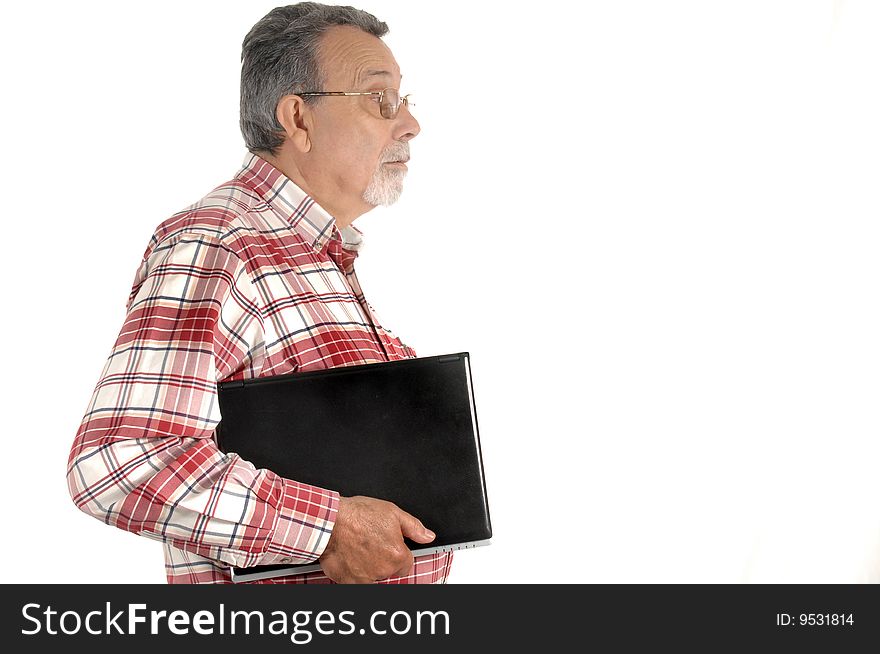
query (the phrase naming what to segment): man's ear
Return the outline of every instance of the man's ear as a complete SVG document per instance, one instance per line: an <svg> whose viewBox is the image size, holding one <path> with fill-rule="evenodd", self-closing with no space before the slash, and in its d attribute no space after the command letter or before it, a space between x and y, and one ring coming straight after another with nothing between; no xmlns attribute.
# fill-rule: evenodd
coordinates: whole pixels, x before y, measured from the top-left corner
<svg viewBox="0 0 880 654"><path fill-rule="evenodd" d="M279 101L276 108L276 117L286 136L297 150L305 153L311 149L311 118L309 108L300 96L294 95L285 95Z"/></svg>

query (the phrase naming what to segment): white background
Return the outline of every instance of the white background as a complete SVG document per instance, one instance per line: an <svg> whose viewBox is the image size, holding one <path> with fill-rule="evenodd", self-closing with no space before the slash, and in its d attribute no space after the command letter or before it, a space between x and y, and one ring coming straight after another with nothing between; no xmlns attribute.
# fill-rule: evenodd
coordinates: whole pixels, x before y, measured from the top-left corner
<svg viewBox="0 0 880 654"><path fill-rule="evenodd" d="M400 63L421 124L403 200L358 219L368 243L357 265L367 296L389 326L423 355L468 350L472 360L495 540L490 547L458 554L450 582L880 582L880 488L877 401L880 385L878 229L880 3L830 0L529 2L364 0L362 5L392 26L387 40ZM164 582L161 547L78 513L67 495L65 472L69 446L121 323L130 284L154 226L235 174L245 151L237 125L240 42L250 27L277 2L169 2L5 3L0 19L3 77L2 127L4 416L2 470L4 582Z"/></svg>

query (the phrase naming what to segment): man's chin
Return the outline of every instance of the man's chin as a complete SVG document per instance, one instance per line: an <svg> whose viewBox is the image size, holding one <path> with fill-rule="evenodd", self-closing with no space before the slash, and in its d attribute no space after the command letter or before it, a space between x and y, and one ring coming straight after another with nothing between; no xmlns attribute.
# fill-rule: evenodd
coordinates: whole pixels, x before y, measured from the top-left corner
<svg viewBox="0 0 880 654"><path fill-rule="evenodd" d="M402 194L402 187L394 189L384 189L380 191L368 188L365 192L363 196L364 201L373 207L379 206L383 206L387 207L392 205L397 202Z"/></svg>

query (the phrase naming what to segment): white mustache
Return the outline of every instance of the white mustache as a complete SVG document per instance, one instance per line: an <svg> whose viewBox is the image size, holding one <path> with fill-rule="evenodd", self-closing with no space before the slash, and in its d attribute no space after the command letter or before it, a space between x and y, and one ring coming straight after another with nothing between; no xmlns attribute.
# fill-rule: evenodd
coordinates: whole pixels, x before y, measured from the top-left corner
<svg viewBox="0 0 880 654"><path fill-rule="evenodd" d="M388 147L381 158L381 163L389 162L406 161L410 160L410 152L408 142L397 142Z"/></svg>

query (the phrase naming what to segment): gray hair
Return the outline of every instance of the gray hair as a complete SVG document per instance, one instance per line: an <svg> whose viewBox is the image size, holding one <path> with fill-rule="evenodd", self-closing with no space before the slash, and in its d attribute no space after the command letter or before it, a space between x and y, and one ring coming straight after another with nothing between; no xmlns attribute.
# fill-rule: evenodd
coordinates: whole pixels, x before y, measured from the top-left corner
<svg viewBox="0 0 880 654"><path fill-rule="evenodd" d="M280 134L283 130L276 117L277 104L284 95L323 90L323 73L318 63L318 47L321 35L333 26L353 26L379 38L388 33L388 26L370 13L347 6L334 6L311 2L302 2L297 4L275 8L253 26L243 41L242 48L240 127L249 152L268 151L274 155L284 140ZM302 99L309 104L319 101L319 97L308 96Z"/></svg>

